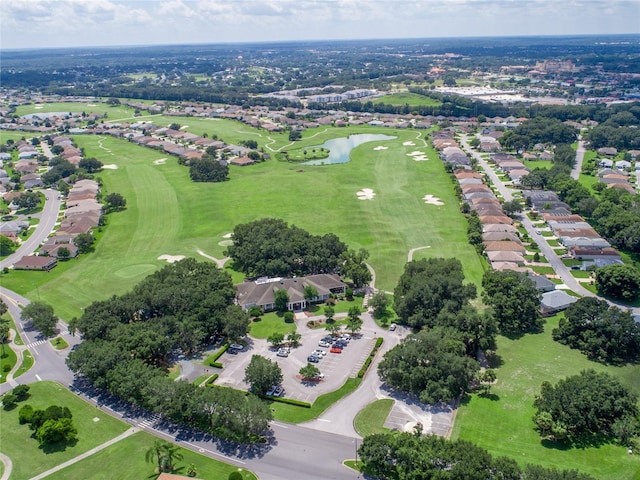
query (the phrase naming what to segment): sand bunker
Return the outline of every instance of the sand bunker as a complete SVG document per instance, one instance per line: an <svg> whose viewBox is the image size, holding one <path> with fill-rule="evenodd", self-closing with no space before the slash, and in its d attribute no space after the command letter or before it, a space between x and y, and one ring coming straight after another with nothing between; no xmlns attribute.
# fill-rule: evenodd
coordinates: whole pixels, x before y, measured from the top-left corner
<svg viewBox="0 0 640 480"><path fill-rule="evenodd" d="M156 160L152 163L155 165L161 165L166 163L167 159L168 158L161 158Z"/></svg>
<svg viewBox="0 0 640 480"><path fill-rule="evenodd" d="M443 203L439 198L434 196L430 194L426 194L423 198L426 204L430 204L440 206L444 205L444 201Z"/></svg>
<svg viewBox="0 0 640 480"><path fill-rule="evenodd" d="M117 165L113 164L109 164L107 165L103 165L103 169L117 170L119 167Z"/></svg>
<svg viewBox="0 0 640 480"><path fill-rule="evenodd" d="M37 109L42 109L43 107L43 105L35 105L34 108Z"/></svg>
<svg viewBox="0 0 640 480"><path fill-rule="evenodd" d="M386 150L389 148L386 146L377 146L372 149L376 151L382 150Z"/></svg>
<svg viewBox="0 0 640 480"><path fill-rule="evenodd" d="M88 107L95 107L98 105L94 104L87 104Z"/></svg>
<svg viewBox="0 0 640 480"><path fill-rule="evenodd" d="M368 188L365 188L355 193L357 195L359 200L372 200L375 196L376 195L373 190Z"/></svg>
<svg viewBox="0 0 640 480"><path fill-rule="evenodd" d="M173 255L163 254L158 257L158 260L165 260L169 263L174 263L181 260L185 258L185 256L183 255Z"/></svg>
<svg viewBox="0 0 640 480"><path fill-rule="evenodd" d="M228 239L227 240L223 240L219 242L218 241L218 245L223 246L229 246L233 245L233 241Z"/></svg>
<svg viewBox="0 0 640 480"><path fill-rule="evenodd" d="M227 239L232 238L233 234L233 233L229 232L231 233L227 233L222 236L223 238Z"/></svg>
<svg viewBox="0 0 640 480"><path fill-rule="evenodd" d="M403 146L415 146L415 143L411 141L405 141L404 143L403 141Z"/></svg>
<svg viewBox="0 0 640 480"><path fill-rule="evenodd" d="M409 153L406 155L412 157L414 161L424 161L428 160L426 153L418 151L414 151Z"/></svg>
<svg viewBox="0 0 640 480"><path fill-rule="evenodd" d="M187 125L180 127L180 130L184 130L190 127Z"/></svg>

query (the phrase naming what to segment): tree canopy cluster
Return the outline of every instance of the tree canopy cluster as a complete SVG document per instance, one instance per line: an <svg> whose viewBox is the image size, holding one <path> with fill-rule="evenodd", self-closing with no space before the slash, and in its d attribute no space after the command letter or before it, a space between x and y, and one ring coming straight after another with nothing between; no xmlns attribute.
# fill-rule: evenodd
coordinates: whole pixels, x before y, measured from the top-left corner
<svg viewBox="0 0 640 480"><path fill-rule="evenodd" d="M31 322L34 327L45 337L51 337L55 335L58 318L54 314L54 310L52 306L44 302L36 301L25 306L21 312L21 320L24 322Z"/></svg>
<svg viewBox="0 0 640 480"><path fill-rule="evenodd" d="M70 353L67 362L72 371L87 378L99 388L104 388L123 399L151 409L176 421L188 424L216 435L241 441L249 441L265 431L271 416L270 411L255 398L229 389L200 388L183 381L174 382L165 376L170 352L179 351L189 354L199 351L214 334L223 334L234 342L248 331L248 316L237 306L233 305L235 290L229 275L211 264L197 262L193 259L185 259L162 269L149 276L128 293L91 304L80 318L73 318L69 329L80 331L84 341Z"/></svg>
<svg viewBox="0 0 640 480"><path fill-rule="evenodd" d="M632 301L640 295L640 274L635 266L619 264L612 264L598 269L596 272L596 288L600 294L609 297L621 299L627 301Z"/></svg>
<svg viewBox="0 0 640 480"><path fill-rule="evenodd" d="M555 386L543 381L540 394L533 402L537 412L533 419L541 435L557 440L566 440L577 442L603 437L616 438L625 444L638 433L638 398L616 379L607 373L587 370L561 380Z"/></svg>
<svg viewBox="0 0 640 480"><path fill-rule="evenodd" d="M545 117L535 117L524 122L512 130L508 130L500 139L500 143L507 148L511 150L528 149L539 143L556 145L561 144L570 144L576 140L577 132L575 128L565 124L560 121L553 118Z"/></svg>
<svg viewBox="0 0 640 480"><path fill-rule="evenodd" d="M251 277L267 276L272 277L282 276L286 277L325 273L339 273L350 278L357 287L370 280L370 274L364 262L369 254L364 250L357 252L348 250L346 245L334 234L326 234L322 236L316 236L294 225L289 226L284 220L272 218L264 218L249 223L236 225L233 232L233 244L227 248L228 255L234 260L234 267Z"/></svg>
<svg viewBox="0 0 640 480"><path fill-rule="evenodd" d="M499 479L508 480L596 480L589 475L574 471L550 469L534 465L519 467L515 460L505 457L494 457L484 449L468 441L463 440L451 441L434 435L424 436L408 433L384 433L365 437L358 451L364 466L364 473L386 480L454 480L458 479L473 480Z"/></svg>
<svg viewBox="0 0 640 480"><path fill-rule="evenodd" d="M499 327L502 334L509 335L520 335L526 332L538 332L542 328L543 322L540 311L540 300L541 296L534 283L526 274L512 271L502 271L490 269L483 276L482 284L484 291L482 296L485 303L491 307L491 312Z"/></svg>
<svg viewBox="0 0 640 480"><path fill-rule="evenodd" d="M202 159L194 159L189 162L189 171L192 182L222 182L228 180L229 168L226 162L222 162L211 155L203 155Z"/></svg>
<svg viewBox="0 0 640 480"><path fill-rule="evenodd" d="M469 385L480 368L475 358L479 349L495 349L496 323L492 317L481 314L468 302L476 296L476 286L463 284L464 276L461 264L457 259L432 258L407 263L394 292L394 307L402 323L423 331L408 336L398 345L386 353L378 368L381 378L390 385L417 394L424 403L445 402L457 397L469 389Z"/></svg>
<svg viewBox="0 0 640 480"><path fill-rule="evenodd" d="M640 323L636 322L630 312L608 304L606 301L591 297L583 297L573 304L564 312L564 318L560 319L558 328L552 331L553 339L572 348L580 350L592 360L606 363L619 364L626 362L635 362L640 360Z"/></svg>
<svg viewBox="0 0 640 480"><path fill-rule="evenodd" d="M19 422L22 424L28 424L30 429L34 431L34 436L38 441L41 446L54 444L62 442L74 442L77 438L77 430L72 421L72 414L68 407L64 407L55 405L50 406L44 410L35 409L29 404L25 404L19 411Z"/></svg>

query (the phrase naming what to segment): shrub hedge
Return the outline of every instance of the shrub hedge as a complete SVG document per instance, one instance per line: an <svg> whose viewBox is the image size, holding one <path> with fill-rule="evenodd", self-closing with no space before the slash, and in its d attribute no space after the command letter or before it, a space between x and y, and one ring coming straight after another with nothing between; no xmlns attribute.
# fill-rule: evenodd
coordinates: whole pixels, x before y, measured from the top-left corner
<svg viewBox="0 0 640 480"><path fill-rule="evenodd" d="M372 350L370 354L365 361L358 373L358 378L363 378L366 373L376 354L383 342L383 337L378 337Z"/></svg>

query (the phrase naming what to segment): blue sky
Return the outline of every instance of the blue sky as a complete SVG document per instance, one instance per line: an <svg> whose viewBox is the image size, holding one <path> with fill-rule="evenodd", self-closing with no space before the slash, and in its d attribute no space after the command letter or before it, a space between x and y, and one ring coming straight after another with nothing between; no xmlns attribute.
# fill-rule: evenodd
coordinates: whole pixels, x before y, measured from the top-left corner
<svg viewBox="0 0 640 480"><path fill-rule="evenodd" d="M411 38L482 36L601 34L640 33L640 0L0 0L0 44L2 49L83 46L287 41L329 39Z"/></svg>

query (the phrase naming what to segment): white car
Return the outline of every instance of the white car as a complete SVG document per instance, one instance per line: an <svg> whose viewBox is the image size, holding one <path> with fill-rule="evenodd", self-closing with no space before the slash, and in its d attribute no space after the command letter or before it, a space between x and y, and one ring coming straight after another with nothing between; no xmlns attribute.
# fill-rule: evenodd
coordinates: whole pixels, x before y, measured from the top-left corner
<svg viewBox="0 0 640 480"><path fill-rule="evenodd" d="M283 349L279 349L276 354L277 356L282 357L288 357L289 353L288 351Z"/></svg>
<svg viewBox="0 0 640 480"><path fill-rule="evenodd" d="M317 349L312 352L312 355L315 355L319 357L323 357L326 355L326 351L325 350Z"/></svg>
<svg viewBox="0 0 640 480"><path fill-rule="evenodd" d="M318 373L314 375L314 378L317 379L324 379L325 377L324 373Z"/></svg>
<svg viewBox="0 0 640 480"><path fill-rule="evenodd" d="M321 347L327 348L331 346L331 343L324 341L320 341L318 345Z"/></svg>
<svg viewBox="0 0 640 480"><path fill-rule="evenodd" d="M395 331L397 326L395 323L391 323L389 327L389 331Z"/></svg>

